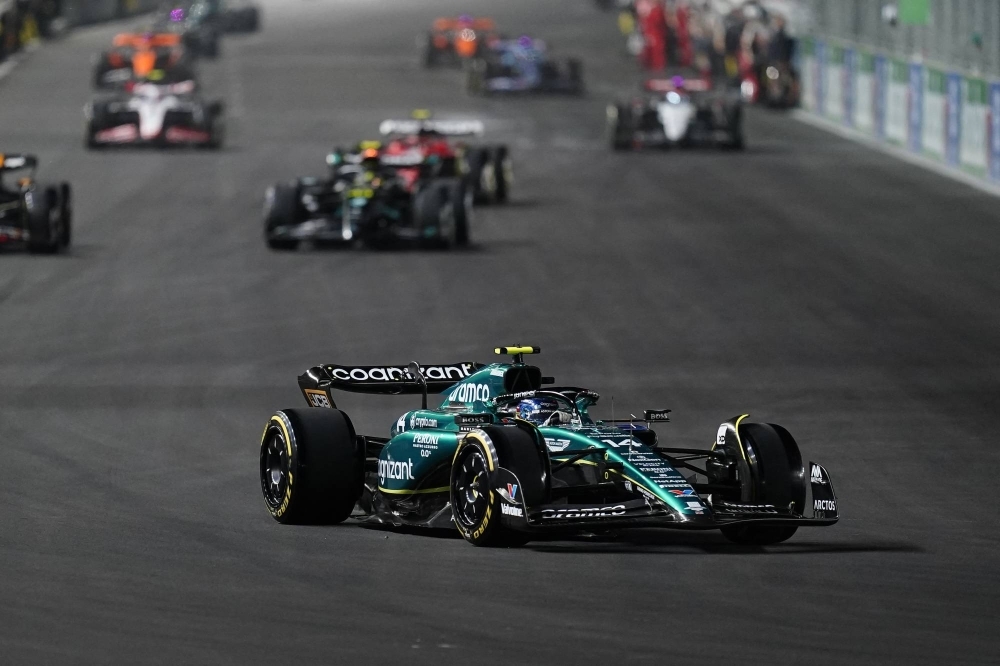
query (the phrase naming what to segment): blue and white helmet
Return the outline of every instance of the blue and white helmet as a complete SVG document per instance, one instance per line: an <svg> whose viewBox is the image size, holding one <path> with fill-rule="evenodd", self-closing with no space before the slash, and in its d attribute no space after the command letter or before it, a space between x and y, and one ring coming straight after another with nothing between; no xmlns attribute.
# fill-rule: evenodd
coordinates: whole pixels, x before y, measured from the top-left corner
<svg viewBox="0 0 1000 666"><path fill-rule="evenodd" d="M517 406L517 417L539 426L556 425L570 421L572 417L565 405L561 405L559 401L551 398L529 398L519 402Z"/></svg>

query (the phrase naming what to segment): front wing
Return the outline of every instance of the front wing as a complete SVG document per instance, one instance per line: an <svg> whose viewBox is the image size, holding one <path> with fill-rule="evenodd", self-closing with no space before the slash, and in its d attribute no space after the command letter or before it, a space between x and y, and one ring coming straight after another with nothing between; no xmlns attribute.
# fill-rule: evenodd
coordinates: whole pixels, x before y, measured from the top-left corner
<svg viewBox="0 0 1000 666"><path fill-rule="evenodd" d="M518 483L517 476L502 468L499 477L503 482L494 489L501 499L501 520L511 529L530 532L570 532L585 529L602 529L624 527L659 527L681 529L706 530L741 524L815 526L834 525L839 519L836 497L828 473L818 463L809 463L810 480L805 506L801 513L790 508L763 504L744 504L715 500L709 495L694 498L689 504L691 512L683 515L656 498L642 496L624 501L581 504L565 503L528 507L509 493L508 488Z"/></svg>

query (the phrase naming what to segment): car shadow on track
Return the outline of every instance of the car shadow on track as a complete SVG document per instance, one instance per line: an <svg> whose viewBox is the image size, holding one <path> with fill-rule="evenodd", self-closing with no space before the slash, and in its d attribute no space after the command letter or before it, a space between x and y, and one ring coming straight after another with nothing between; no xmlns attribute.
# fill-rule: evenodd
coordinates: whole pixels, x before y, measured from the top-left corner
<svg viewBox="0 0 1000 666"><path fill-rule="evenodd" d="M780 555L881 552L888 553L924 553L924 549L914 544L900 541L863 541L835 542L795 541L805 536L800 533L787 542L766 547L732 544L716 532L688 533L666 530L630 530L611 535L584 536L556 541L536 542L529 543L526 547L541 552L568 554L603 554L644 553L669 554Z"/></svg>
<svg viewBox="0 0 1000 666"><path fill-rule="evenodd" d="M541 207L547 204L540 199L532 198L513 198L501 205L489 205L480 207L480 212L488 211L502 211L506 209L528 209ZM551 203L550 199L547 203Z"/></svg>
<svg viewBox="0 0 1000 666"><path fill-rule="evenodd" d="M812 554L855 553L925 553L925 549L910 543L899 541L859 541L827 543L803 541L796 542L794 537L789 542L765 547L732 544L715 532L687 533L666 530L627 530L616 533L555 538L530 542L519 549L554 554L659 554L690 555L711 554L734 555L770 555L774 556ZM387 538L391 535L404 535L456 540L462 539L456 530L400 527L393 527L371 523L358 523L358 527L384 532Z"/></svg>

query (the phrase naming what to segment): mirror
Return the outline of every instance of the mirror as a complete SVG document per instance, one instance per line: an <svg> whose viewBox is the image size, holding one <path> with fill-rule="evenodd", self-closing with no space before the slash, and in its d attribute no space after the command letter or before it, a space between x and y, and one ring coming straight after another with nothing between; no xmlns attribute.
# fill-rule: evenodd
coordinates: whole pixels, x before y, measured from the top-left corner
<svg viewBox="0 0 1000 666"><path fill-rule="evenodd" d="M415 381L422 382L423 376L419 364L415 362L410 362L407 367L407 371Z"/></svg>
<svg viewBox="0 0 1000 666"><path fill-rule="evenodd" d="M426 380L423 375L419 364L415 362L410 362L407 367L408 372L414 381L422 387L422 409L427 409L427 395L428 389Z"/></svg>

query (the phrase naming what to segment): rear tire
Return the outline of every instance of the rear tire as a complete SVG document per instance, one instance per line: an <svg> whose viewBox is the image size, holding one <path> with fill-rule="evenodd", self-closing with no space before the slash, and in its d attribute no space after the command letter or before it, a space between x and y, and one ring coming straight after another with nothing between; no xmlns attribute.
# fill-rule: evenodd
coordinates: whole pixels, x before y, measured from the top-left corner
<svg viewBox="0 0 1000 666"><path fill-rule="evenodd" d="M431 69L436 68L438 64L438 52L433 43L433 35L431 34L427 36L426 42L423 48L424 51L422 61L424 68Z"/></svg>
<svg viewBox="0 0 1000 666"><path fill-rule="evenodd" d="M435 181L431 183L417 195L414 206L417 226L421 231L424 238L433 245L448 249L455 246L467 245L469 241L469 226L473 201L472 193L465 180L448 178ZM426 233L427 229L433 229L433 233Z"/></svg>
<svg viewBox="0 0 1000 666"><path fill-rule="evenodd" d="M631 128L630 116L631 112L624 104L616 104L608 108L607 115L607 130L610 147L615 151L622 151L630 149L632 140L630 128Z"/></svg>
<svg viewBox="0 0 1000 666"><path fill-rule="evenodd" d="M501 204L507 202L509 194L509 188L513 181L513 164L506 146L498 146L493 152L493 161L496 183L495 202Z"/></svg>
<svg viewBox="0 0 1000 666"><path fill-rule="evenodd" d="M29 238L27 246L29 252L39 254L48 254L56 252L59 248L59 231L53 223L53 215L58 204L55 190L48 188L40 188L32 193L32 205L28 212L28 220Z"/></svg>
<svg viewBox="0 0 1000 666"><path fill-rule="evenodd" d="M320 408L281 410L272 416L265 427L260 450L260 474L262 493L269 512L276 521L285 524L334 524L342 522L350 516L363 490L364 459L350 419L341 410Z"/></svg>
<svg viewBox="0 0 1000 666"><path fill-rule="evenodd" d="M58 238L59 249L64 250L68 248L71 244L72 238L72 219L73 215L72 206L72 189L69 183L63 182L60 187L59 208L60 206L60 221L61 221Z"/></svg>
<svg viewBox="0 0 1000 666"><path fill-rule="evenodd" d="M221 150L225 139L225 123L220 112L212 115L210 122L209 129L210 139L206 146L209 150Z"/></svg>
<svg viewBox="0 0 1000 666"><path fill-rule="evenodd" d="M527 428L490 426L479 431L470 433L459 442L451 472L450 498L455 524L463 538L477 546L507 547L522 545L530 540L530 534L510 529L503 524L500 504L503 500L495 490L498 483L498 469L502 467L513 473L519 481L524 505L528 508L544 503L548 494L547 482L550 477L547 465L547 453L541 451L535 437Z"/></svg>
<svg viewBox="0 0 1000 666"><path fill-rule="evenodd" d="M268 194L264 212L264 227L265 237L268 247L274 250L284 251L293 250L298 247L299 241L294 239L275 237L274 232L278 227L294 225L298 217L299 192L298 187L285 183L274 186Z"/></svg>
<svg viewBox="0 0 1000 666"><path fill-rule="evenodd" d="M468 183L474 196L474 203L483 205L493 202L496 196L496 184L494 167L491 152L488 148L477 147L469 150L467 158L468 172Z"/></svg>
<svg viewBox="0 0 1000 666"><path fill-rule="evenodd" d="M746 149L746 144L743 120L743 114L741 109L737 108L734 112L732 123L733 128L731 134L730 142L728 146L731 150L742 151Z"/></svg>
<svg viewBox="0 0 1000 666"><path fill-rule="evenodd" d="M455 179L450 189L452 211L454 227L453 236L454 245L458 247L464 247L468 245L470 236L469 228L473 212L473 193L468 189L466 181L459 179Z"/></svg>
<svg viewBox="0 0 1000 666"><path fill-rule="evenodd" d="M245 31L248 32L258 32L260 29L261 20L260 19L260 10L256 7L247 8Z"/></svg>
<svg viewBox="0 0 1000 666"><path fill-rule="evenodd" d="M208 59L215 59L219 57L220 53L220 44L221 40L218 33L214 32L208 37L207 41L203 42L201 46L201 54Z"/></svg>

